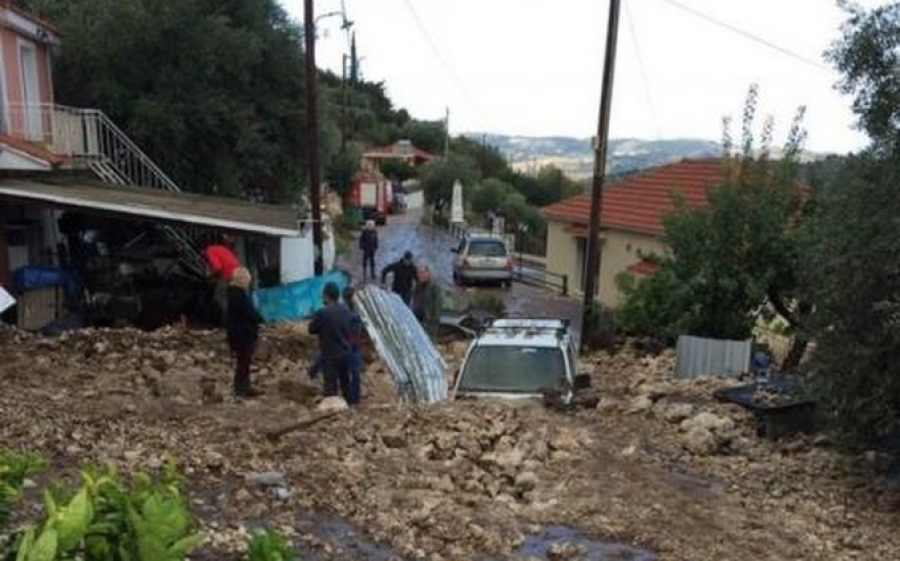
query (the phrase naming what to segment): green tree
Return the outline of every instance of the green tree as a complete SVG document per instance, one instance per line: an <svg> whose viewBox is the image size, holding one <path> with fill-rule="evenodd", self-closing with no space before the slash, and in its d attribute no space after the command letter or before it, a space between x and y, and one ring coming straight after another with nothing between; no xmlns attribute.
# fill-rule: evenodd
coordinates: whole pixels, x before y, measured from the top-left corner
<svg viewBox="0 0 900 561"><path fill-rule="evenodd" d="M871 10L849 3L841 3L849 16L842 28L842 36L825 55L837 66L843 76L840 86L843 91L854 96L854 110L858 117L860 124L880 149L896 150L900 145L900 59L897 54L900 47L900 5L892 2Z"/></svg>
<svg viewBox="0 0 900 561"><path fill-rule="evenodd" d="M433 154L442 154L444 150L445 138L445 127L443 122L439 121L426 121L410 120L399 130L399 137L393 140L409 139L415 147Z"/></svg>
<svg viewBox="0 0 900 561"><path fill-rule="evenodd" d="M236 0L218 4L200 0L34 0L23 5L37 9L60 28L64 40L56 65L56 93L58 101L72 105L101 108L185 189L239 195L246 187L260 189L274 200L290 198L304 176L301 34L275 0Z"/></svg>
<svg viewBox="0 0 900 561"><path fill-rule="evenodd" d="M801 218L802 192L797 183L797 155L803 140L801 108L794 122L781 161L773 162L768 157L772 126L771 120L764 126L761 144L761 156L756 159L752 128L757 98L756 89L752 87L745 107L743 143L740 155L724 157L727 181L709 191L707 208L691 208L684 201L676 200L676 211L665 218L663 240L668 250L666 255L658 256L659 272L630 288L627 279L620 279L620 285L630 290L619 316L624 328L668 336L686 333L705 337L742 339L750 336L758 309L767 301L784 313L793 325L798 326L799 321L790 304L797 296L797 222ZM726 139L726 153L731 154L730 143Z"/></svg>
<svg viewBox="0 0 900 561"><path fill-rule="evenodd" d="M490 178L481 182L478 186L471 190L468 202L471 209L475 214L482 215L491 211L499 211L504 204L505 200L517 193L513 186L498 179Z"/></svg>
<svg viewBox="0 0 900 561"><path fill-rule="evenodd" d="M900 43L900 5L893 3L869 11L850 6L842 35L827 56L843 74L842 88L854 96L854 108L860 124L874 142L863 154L850 158L824 187L816 208L816 218L807 229L805 250L801 261L806 285L813 291L815 306L810 332L816 343L811 377L822 411L832 420L847 444L856 447L877 445L895 447L900 413L900 290L900 200L896 195L900 172L897 154L900 147L900 79L897 54Z"/></svg>
<svg viewBox="0 0 900 561"><path fill-rule="evenodd" d="M355 174L359 171L360 167L361 151L355 146L349 146L345 151L335 153L325 170L325 176L326 180L338 194L345 197L349 193Z"/></svg>
<svg viewBox="0 0 900 561"><path fill-rule="evenodd" d="M449 157L427 163L420 168L419 175L426 203L432 203L441 198L450 202L452 195L452 188L455 181L460 181L464 190L464 198L468 199L471 189L478 179L477 164L468 157L451 154Z"/></svg>
<svg viewBox="0 0 900 561"><path fill-rule="evenodd" d="M450 143L450 150L454 153L467 156L477 163L479 174L484 178L495 178L508 180L511 170L506 159L496 147L489 144L484 140L483 142L466 136L459 136L452 139Z"/></svg>
<svg viewBox="0 0 900 561"><path fill-rule="evenodd" d="M900 416L900 298L900 221L900 201L895 192L900 180L900 166L895 159L867 153L852 159L823 194L819 207L819 218L807 233L809 242L803 260L806 281L813 293L816 306L811 331L816 344L812 378L824 411L833 419L848 442L859 446L876 444L896 429Z"/></svg>

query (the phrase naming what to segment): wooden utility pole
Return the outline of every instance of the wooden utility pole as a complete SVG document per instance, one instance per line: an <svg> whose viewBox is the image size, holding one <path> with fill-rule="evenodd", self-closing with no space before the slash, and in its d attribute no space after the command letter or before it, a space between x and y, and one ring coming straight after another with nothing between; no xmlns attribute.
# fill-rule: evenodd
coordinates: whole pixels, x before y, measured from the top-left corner
<svg viewBox="0 0 900 561"><path fill-rule="evenodd" d="M341 133L341 151L342 155L346 151L347 133L347 65L349 56L346 54L342 54L342 71L341 92L342 96L341 105L341 123L340 127Z"/></svg>
<svg viewBox="0 0 900 561"><path fill-rule="evenodd" d="M316 276L322 275L324 271L323 255L323 240L321 202L321 186L318 144L317 81L317 73L315 55L316 28L314 14L313 0L304 0L304 35L306 51L305 56L306 97L307 111L307 154L309 171L308 175L309 183L313 240L314 252L314 271Z"/></svg>
<svg viewBox="0 0 900 561"><path fill-rule="evenodd" d="M595 158L593 171L589 234L587 241L587 259L582 321L581 344L583 349L593 341L594 330L598 325L599 309L596 298L601 257L600 226L602 199L605 178L610 116L613 88L620 4L620 0L610 0L603 78L597 136L594 142Z"/></svg>
<svg viewBox="0 0 900 561"><path fill-rule="evenodd" d="M449 153L450 134L449 131L449 106L445 110L445 130L444 157L447 158Z"/></svg>

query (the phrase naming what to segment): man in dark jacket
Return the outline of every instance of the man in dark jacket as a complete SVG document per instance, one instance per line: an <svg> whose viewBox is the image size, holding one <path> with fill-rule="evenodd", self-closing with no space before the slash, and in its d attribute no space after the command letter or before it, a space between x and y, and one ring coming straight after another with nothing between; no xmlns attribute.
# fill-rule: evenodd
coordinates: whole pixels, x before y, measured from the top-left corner
<svg viewBox="0 0 900 561"><path fill-rule="evenodd" d="M250 373L251 365L258 338L259 325L265 321L255 308L248 292L252 280L249 271L243 267L238 267L231 274L231 282L227 289L227 339L230 349L236 358L236 365L233 390L236 397L254 398L262 393L251 387Z"/></svg>
<svg viewBox="0 0 900 561"><path fill-rule="evenodd" d="M319 337L324 377L324 397L337 396L339 392L349 404L353 400L350 375L350 360L354 338L355 318L351 311L339 302L340 290L334 282L328 282L323 290L324 307L315 312L309 326L309 332Z"/></svg>
<svg viewBox="0 0 900 561"><path fill-rule="evenodd" d="M413 254L408 251L404 253L403 258L390 264L383 269L381 275L381 283L384 284L388 273L393 274L392 287L392 291L399 295L404 302L409 305L411 300L412 290L416 275L416 269L413 263Z"/></svg>
<svg viewBox="0 0 900 561"><path fill-rule="evenodd" d="M375 253L378 248L378 236L374 221L367 220L363 231L360 236L359 243L359 247L363 254L363 280L365 281L367 276L374 280L376 278L375 267Z"/></svg>

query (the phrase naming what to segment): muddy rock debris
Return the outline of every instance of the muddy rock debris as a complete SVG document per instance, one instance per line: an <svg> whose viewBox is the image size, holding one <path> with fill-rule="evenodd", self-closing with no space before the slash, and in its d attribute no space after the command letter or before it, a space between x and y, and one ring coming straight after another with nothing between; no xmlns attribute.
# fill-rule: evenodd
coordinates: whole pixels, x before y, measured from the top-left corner
<svg viewBox="0 0 900 561"><path fill-rule="evenodd" d="M376 358L369 359L363 374L363 403L351 410L270 441L266 432L315 416L322 385L305 374L318 349L301 324L264 328L252 377L265 394L255 401L230 398L232 362L222 332L164 329L154 332L90 329L51 339L0 327L0 379L10 391L0 393L0 443L38 452L50 460L50 476L67 476L86 464L113 462L123 471L158 469L172 457L185 475L192 507L208 536L196 558L231 560L241 557L248 529L261 525L282 530L312 558L348 559L358 551L297 521L299 515L351 525L363 537L396 557L458 559L516 557L526 533L561 524L597 539L617 542L635 540L662 559L730 559L737 550L758 558L893 558L900 545L896 531L900 494L875 475L881 461L843 457L825 441L813 438L775 443L757 439L752 416L713 400L711 391L734 380L674 380L674 352L641 358L627 348L582 358L601 399L595 408L562 413L545 409L541 404L476 401L410 406L399 403L391 378ZM585 558L581 550L547 544L558 558ZM624 413L641 396L651 403L640 415ZM451 365L464 346L441 348ZM246 478L247 474L280 474L264 484ZM223 399L209 396L210 379Z"/></svg>

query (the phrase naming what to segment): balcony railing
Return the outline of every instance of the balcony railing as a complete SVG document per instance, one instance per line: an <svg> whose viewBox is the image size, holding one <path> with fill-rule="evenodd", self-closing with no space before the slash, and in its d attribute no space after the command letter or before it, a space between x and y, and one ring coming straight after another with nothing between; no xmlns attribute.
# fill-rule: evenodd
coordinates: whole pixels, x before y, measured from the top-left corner
<svg viewBox="0 0 900 561"><path fill-rule="evenodd" d="M92 163L114 167L117 182L176 191L181 190L162 170L101 111L96 109L75 108L56 104L13 104L6 105L2 116L2 133L17 139L37 144L58 156L77 161L81 160L93 168Z"/></svg>
<svg viewBox="0 0 900 561"><path fill-rule="evenodd" d="M100 110L77 108L53 104L7 104L1 116L3 133L15 139L33 143L76 164L80 163L91 170L106 183L119 186L130 185L176 191L181 190L139 147ZM184 260L188 267L200 276L205 275L205 262L195 242L202 231L198 228L165 225L161 227L184 252Z"/></svg>

